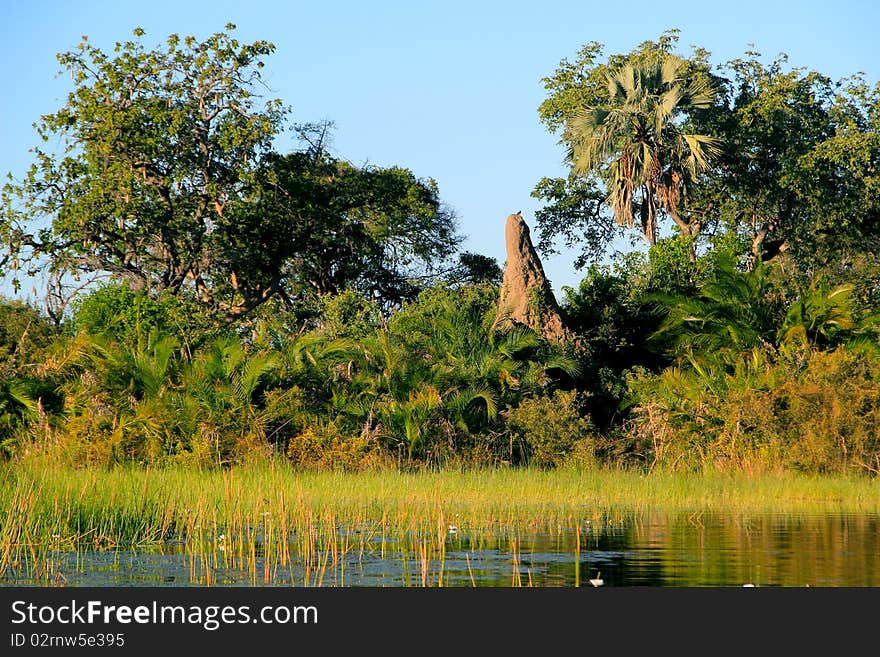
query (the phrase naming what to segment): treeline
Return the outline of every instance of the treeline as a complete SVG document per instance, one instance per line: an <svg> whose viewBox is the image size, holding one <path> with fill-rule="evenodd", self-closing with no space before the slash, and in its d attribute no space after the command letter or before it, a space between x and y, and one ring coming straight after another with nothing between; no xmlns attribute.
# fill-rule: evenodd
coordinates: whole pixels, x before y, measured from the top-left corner
<svg viewBox="0 0 880 657"><path fill-rule="evenodd" d="M678 55L674 30L628 53L603 57L601 44L590 43L548 77L540 118L565 147L571 170L566 178L541 180L532 194L545 203L536 216L542 251L549 255L559 240L582 250L575 266L586 270L579 288L565 288L560 311L575 339L558 345L497 316L501 268L489 257L460 252L454 212L441 201L436 184L401 167L357 167L328 152L329 125L296 125L302 148L280 155L271 146L287 112L278 100L258 106L255 85L271 43L238 44L229 29L204 41L172 36L163 48L146 51L140 41L125 42L110 56L86 43L59 58L75 84L64 108L40 123L41 134L64 146L56 153L40 152L26 179L6 185L1 230L8 247L0 266L11 280L42 270L49 281L45 310L7 299L0 307L0 450L9 459L44 452L72 465L178 461L200 466L221 466L274 455L310 468L517 465L855 473L880 473L880 91L857 76L840 81L787 65L783 56L766 66L755 52L716 69L704 50ZM615 238L631 230L646 246L600 262Z"/></svg>
<svg viewBox="0 0 880 657"><path fill-rule="evenodd" d="M123 285L108 285L82 299L62 329L19 301L3 304L3 381L0 393L2 448L7 457L47 451L69 464L160 463L172 460L201 466L224 465L280 454L306 467L345 468L521 464L767 470L784 469L841 473L877 471L880 454L880 347L877 318L858 302L851 285L815 285L786 301L787 279L778 266L761 265L746 273L713 252L694 263L701 272L694 293L670 292L662 259L630 258L626 266L591 269L578 290L568 290L562 310L579 337L572 345L550 345L530 329L497 322L497 285L435 285L388 316L378 304L352 292L324 297L310 319L272 302L245 321L217 326L174 297L156 298ZM675 246L675 239L659 242L652 253Z"/></svg>
<svg viewBox="0 0 880 657"><path fill-rule="evenodd" d="M578 363L524 327L499 327L496 323L497 286L431 287L388 317L377 304L351 292L322 297L319 314L304 323L298 314L271 303L247 321L221 327L195 321L178 298L156 299L123 285L105 286L82 300L67 327L58 333L32 309L14 302L3 306L13 331L5 340L7 375L2 392L6 451L50 450L69 463L160 462L170 458L200 465L220 465L280 453L303 465L352 468L420 463L556 463L580 441L591 443L590 425L577 410L575 392L544 399L560 376L576 374Z"/></svg>

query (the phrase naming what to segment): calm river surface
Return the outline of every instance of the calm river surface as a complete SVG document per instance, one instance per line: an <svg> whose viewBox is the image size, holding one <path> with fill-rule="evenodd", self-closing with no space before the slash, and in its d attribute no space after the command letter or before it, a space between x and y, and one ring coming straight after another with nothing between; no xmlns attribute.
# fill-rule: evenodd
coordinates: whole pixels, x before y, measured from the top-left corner
<svg viewBox="0 0 880 657"><path fill-rule="evenodd" d="M524 529L472 532L466 527L450 527L444 539L433 544L392 537L377 538L376 528L339 530L345 537L334 549L312 555L309 564L298 558L294 549L283 563L266 557L266 548L258 543L247 548L250 557L230 561L226 556L225 537L218 537L208 547L180 544L135 551L125 549L71 552L51 551L41 579L24 567L8 569L1 585L51 585L88 586L202 586L206 585L335 586L520 586L559 587L590 586L590 579L601 579L604 586L695 587L741 586L806 587L880 587L880 515L788 515L770 516L617 514L611 517L581 521L581 525L545 531Z"/></svg>

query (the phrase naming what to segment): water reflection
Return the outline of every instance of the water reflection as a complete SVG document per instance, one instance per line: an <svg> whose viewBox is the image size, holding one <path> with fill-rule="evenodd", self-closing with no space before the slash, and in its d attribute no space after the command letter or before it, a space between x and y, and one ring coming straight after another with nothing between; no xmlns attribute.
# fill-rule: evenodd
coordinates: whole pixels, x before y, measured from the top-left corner
<svg viewBox="0 0 880 657"><path fill-rule="evenodd" d="M254 545L253 558L232 567L223 559L183 543L149 551L50 552L41 578L24 564L6 570L3 585L148 586L153 585L396 586L524 586L557 587L589 586L589 580L600 574L605 586L692 587L732 586L821 587L880 587L880 517L873 515L815 515L743 516L716 514L617 514L613 517L584 519L569 527L544 528L536 527L473 531L461 526L436 545L402 536L369 541L346 550L314 555L308 563L294 556L283 565L264 556L278 550L264 550L265 546Z"/></svg>

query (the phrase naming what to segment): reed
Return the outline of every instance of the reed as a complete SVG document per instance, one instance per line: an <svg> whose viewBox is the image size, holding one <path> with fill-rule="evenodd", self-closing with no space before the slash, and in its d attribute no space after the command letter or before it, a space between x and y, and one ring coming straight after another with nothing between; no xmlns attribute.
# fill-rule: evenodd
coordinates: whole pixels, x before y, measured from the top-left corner
<svg viewBox="0 0 880 657"><path fill-rule="evenodd" d="M279 579L309 586L344 585L349 572L372 557L385 558L388 551L400 553L401 568L412 585L444 586L448 543L457 539L450 526L468 535L470 549L498 548L510 555L514 586L527 583L519 568L524 538L537 532L561 536L576 529L570 550L578 555L590 540L580 528L621 521L624 514L635 512L743 513L880 513L879 483L874 479L786 475L753 477L741 476L641 473L617 470L540 470L508 469L407 472L381 471L358 473L297 471L285 462L272 461L225 470L119 467L111 469L74 469L34 459L0 467L0 576L10 580L26 576L46 582L63 579L51 557L59 552L118 549L184 549L188 557L192 581L208 585L216 584L218 572L244 572L252 585L268 585Z"/></svg>

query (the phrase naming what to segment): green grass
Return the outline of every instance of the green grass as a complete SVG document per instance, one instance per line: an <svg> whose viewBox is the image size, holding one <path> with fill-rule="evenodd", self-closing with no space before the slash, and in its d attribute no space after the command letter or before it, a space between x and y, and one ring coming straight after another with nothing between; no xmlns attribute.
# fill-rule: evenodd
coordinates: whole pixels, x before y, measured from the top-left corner
<svg viewBox="0 0 880 657"><path fill-rule="evenodd" d="M328 571L345 563L341 557L395 545L420 558L423 567L414 579L424 581L444 558L448 524L493 541L507 535L514 555L518 534L533 531L566 532L589 518L637 512L765 514L880 513L879 482L866 478L828 478L813 476L707 476L599 470L583 471L564 469L547 471L511 469L429 472L299 472L282 462L207 471L178 468L69 469L40 460L0 466L0 574L27 569L38 580L52 577L51 551L151 547L172 544L183 547L190 556L194 579L210 584L215 568L236 568L250 573L254 582L271 580L269 570L257 571L257 554L273 568L290 568L293 562L305 565L304 583L317 584Z"/></svg>

